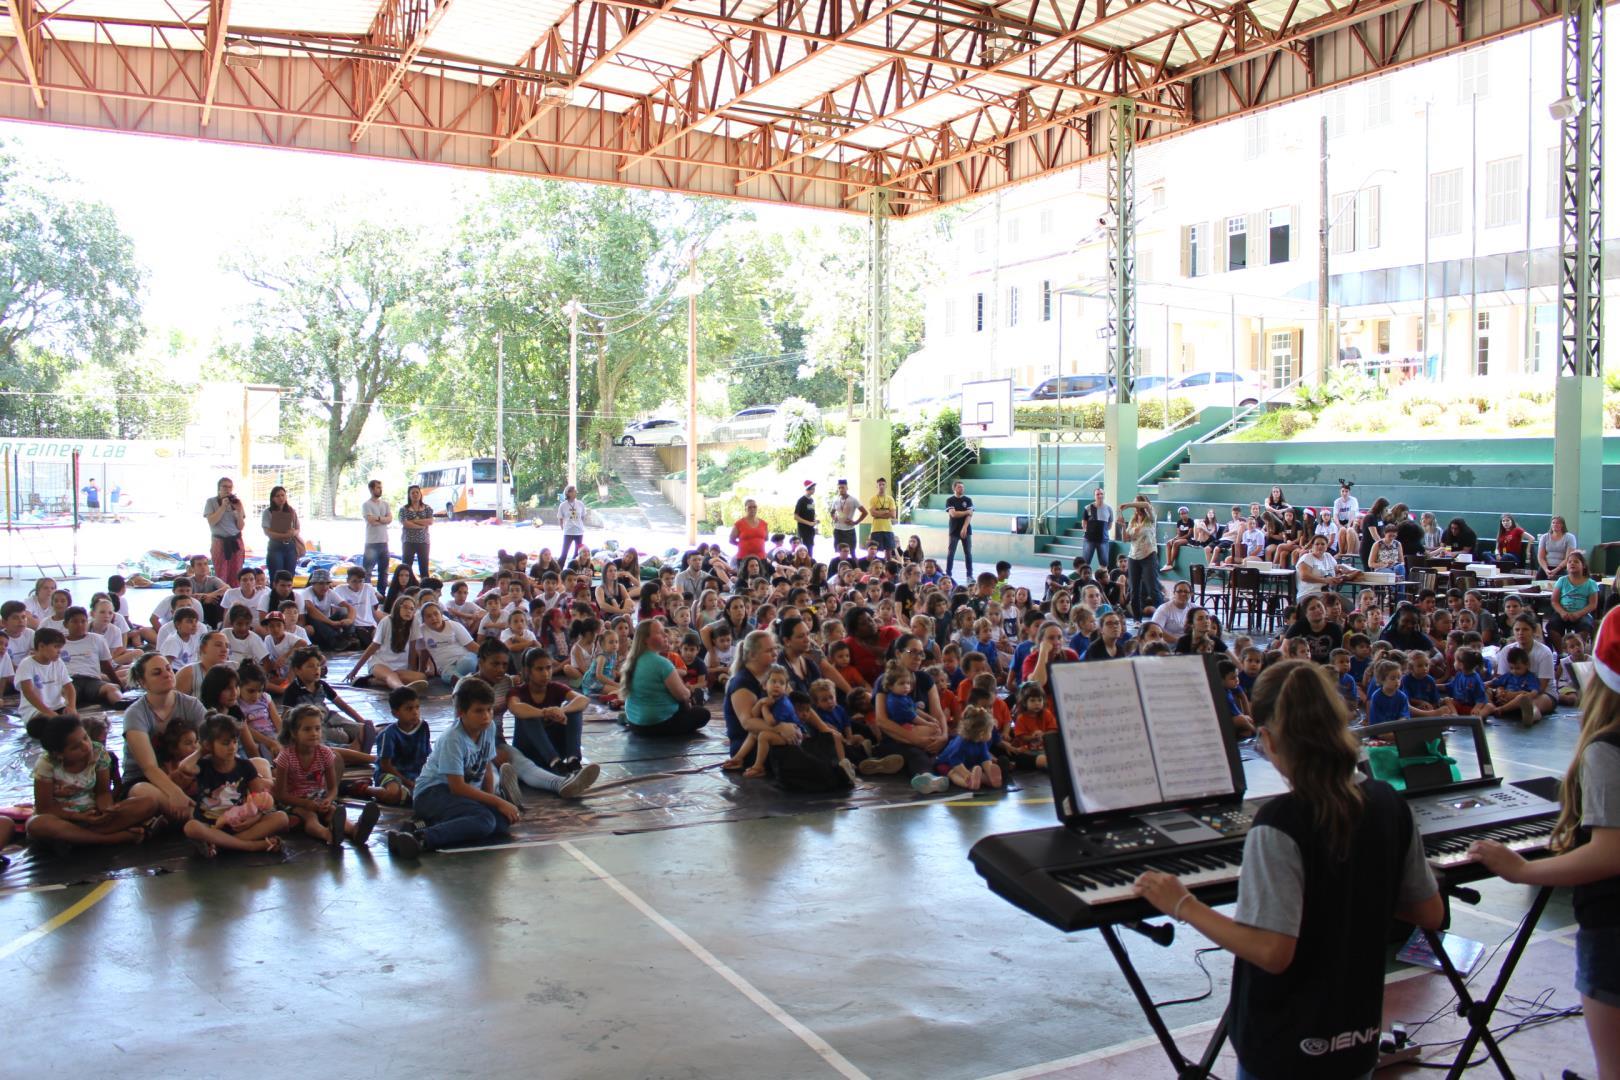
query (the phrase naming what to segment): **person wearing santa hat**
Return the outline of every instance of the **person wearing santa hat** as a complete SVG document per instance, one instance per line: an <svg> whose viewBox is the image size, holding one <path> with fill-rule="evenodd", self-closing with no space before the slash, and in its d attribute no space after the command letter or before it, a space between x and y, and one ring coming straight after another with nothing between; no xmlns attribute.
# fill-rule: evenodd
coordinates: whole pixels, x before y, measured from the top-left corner
<svg viewBox="0 0 1620 1080"><path fill-rule="evenodd" d="M1594 679L1582 689L1580 735L1563 786L1563 806L1550 840L1553 857L1530 861L1496 841L1477 841L1469 849L1491 872L1509 882L1573 889L1573 904L1577 921L1575 982L1601 1078L1620 1078L1620 608L1604 617L1593 650Z"/></svg>

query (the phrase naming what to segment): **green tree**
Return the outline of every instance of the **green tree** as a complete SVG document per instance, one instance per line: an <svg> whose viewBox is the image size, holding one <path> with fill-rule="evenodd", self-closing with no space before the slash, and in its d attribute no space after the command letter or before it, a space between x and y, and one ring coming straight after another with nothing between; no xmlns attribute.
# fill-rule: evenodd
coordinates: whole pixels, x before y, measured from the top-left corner
<svg viewBox="0 0 1620 1080"><path fill-rule="evenodd" d="M227 358L248 376L288 388L283 408L311 413L323 420L326 447L318 509L331 516L344 472L352 465L363 429L377 406L414 402L421 386L423 364L433 355L445 327L433 251L424 235L391 223L367 220L339 207L324 219L310 219L293 210L265 246L248 252L229 267L262 292L240 319L248 343L226 347Z"/></svg>
<svg viewBox="0 0 1620 1080"><path fill-rule="evenodd" d="M686 270L682 254L693 240L704 240L699 266L707 284L699 299L699 354L705 370L714 370L741 353L778 351L772 320L772 297L762 295L760 283L775 282L781 249L749 242L743 214L727 204L609 188L530 181L497 181L461 222L448 275L454 283L451 328L422 427L432 443L487 452L494 449L494 360L498 341L503 344L506 375L504 441L522 496L554 493L566 478L568 397L568 301L577 297L590 314L581 317L579 351L581 473L605 484L608 447L630 416L684 398L686 303L673 295Z"/></svg>
<svg viewBox="0 0 1620 1080"><path fill-rule="evenodd" d="M141 274L134 261L133 245L106 204L72 198L65 178L23 169L4 145L0 143L0 374L10 386L24 343L43 354L108 363L132 351L141 338Z"/></svg>

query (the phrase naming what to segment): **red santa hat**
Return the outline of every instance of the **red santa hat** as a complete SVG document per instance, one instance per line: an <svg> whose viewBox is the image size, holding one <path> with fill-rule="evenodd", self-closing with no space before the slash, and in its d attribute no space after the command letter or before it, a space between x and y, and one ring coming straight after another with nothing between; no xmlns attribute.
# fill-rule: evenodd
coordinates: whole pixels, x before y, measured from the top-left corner
<svg viewBox="0 0 1620 1080"><path fill-rule="evenodd" d="M1595 672L1610 690L1620 693L1620 607L1610 609L1599 627L1592 651Z"/></svg>

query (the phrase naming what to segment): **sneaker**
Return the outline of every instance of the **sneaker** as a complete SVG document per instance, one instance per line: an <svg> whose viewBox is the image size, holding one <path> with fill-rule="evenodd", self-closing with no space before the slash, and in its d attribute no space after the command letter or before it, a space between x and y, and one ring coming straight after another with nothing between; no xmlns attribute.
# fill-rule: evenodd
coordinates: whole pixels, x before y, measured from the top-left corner
<svg viewBox="0 0 1620 1080"><path fill-rule="evenodd" d="M553 770L565 776L577 773L585 766L581 757L577 755L572 755L560 759Z"/></svg>
<svg viewBox="0 0 1620 1080"><path fill-rule="evenodd" d="M410 830L391 830L387 835L387 848L390 855L395 858L405 858L414 859L420 856L421 850L421 841L415 832Z"/></svg>
<svg viewBox="0 0 1620 1080"><path fill-rule="evenodd" d="M499 766L497 784L497 790L501 797L521 810L523 806L518 778L515 767L510 763L506 763Z"/></svg>
<svg viewBox="0 0 1620 1080"><path fill-rule="evenodd" d="M1542 719L1542 715L1531 699L1526 698L1521 702L1520 711L1520 720L1524 727L1533 727Z"/></svg>
<svg viewBox="0 0 1620 1080"><path fill-rule="evenodd" d="M887 756L878 758L868 758L862 761L859 766L859 774L864 775L892 775L900 772L904 766L904 758L896 753Z"/></svg>
<svg viewBox="0 0 1620 1080"><path fill-rule="evenodd" d="M922 794L931 794L940 792L950 787L948 778L923 774L917 774L911 780L911 785L914 790ZM945 782L943 787L938 786L939 781Z"/></svg>
<svg viewBox="0 0 1620 1080"><path fill-rule="evenodd" d="M329 846L334 849L339 849L344 841L347 821L345 807L340 803L335 803L327 823L331 835Z"/></svg>
<svg viewBox="0 0 1620 1080"><path fill-rule="evenodd" d="M357 820L356 830L352 839L355 846L360 847L364 846L369 838L380 816L381 810L379 804L374 800L368 802L363 808Z"/></svg>
<svg viewBox="0 0 1620 1080"><path fill-rule="evenodd" d="M408 684L407 687L415 692L420 696L426 696L430 688L428 681L424 680L417 680Z"/></svg>
<svg viewBox="0 0 1620 1080"><path fill-rule="evenodd" d="M856 769L853 763L847 758L843 758L838 763L840 768L848 778L853 787L858 783Z"/></svg>
<svg viewBox="0 0 1620 1080"><path fill-rule="evenodd" d="M600 766L594 763L582 767L571 775L557 791L558 796L567 799L578 798L596 782L600 773Z"/></svg>

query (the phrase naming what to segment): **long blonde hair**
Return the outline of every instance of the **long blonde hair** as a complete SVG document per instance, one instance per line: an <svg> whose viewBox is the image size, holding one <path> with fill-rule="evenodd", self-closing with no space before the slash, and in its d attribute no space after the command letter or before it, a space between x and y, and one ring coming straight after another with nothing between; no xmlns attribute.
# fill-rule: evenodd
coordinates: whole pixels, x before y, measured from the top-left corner
<svg viewBox="0 0 1620 1080"><path fill-rule="evenodd" d="M1601 737L1620 734L1620 694L1611 689L1601 678L1593 677L1582 686L1580 706L1581 727L1575 750L1564 779L1562 791L1562 807L1551 836L1550 847L1555 852L1568 851L1577 845L1577 831L1581 825L1582 786L1581 781L1582 761L1586 748Z"/></svg>
<svg viewBox="0 0 1620 1080"><path fill-rule="evenodd" d="M1250 700L1254 721L1268 730L1279 754L1284 759L1293 792L1306 804L1330 854L1338 860L1348 859L1364 802L1356 770L1360 747L1350 729L1346 707L1320 666L1305 660L1286 660L1267 668L1256 681Z"/></svg>

